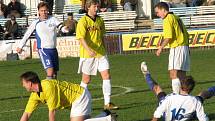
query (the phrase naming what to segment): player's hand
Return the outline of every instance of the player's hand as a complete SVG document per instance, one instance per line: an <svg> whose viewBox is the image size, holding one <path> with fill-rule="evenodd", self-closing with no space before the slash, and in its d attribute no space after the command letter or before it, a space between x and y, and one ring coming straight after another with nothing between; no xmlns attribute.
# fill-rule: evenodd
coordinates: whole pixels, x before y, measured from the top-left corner
<svg viewBox="0 0 215 121"><path fill-rule="evenodd" d="M160 48L156 51L156 55L159 56L160 56L161 52L162 52L162 48Z"/></svg>
<svg viewBox="0 0 215 121"><path fill-rule="evenodd" d="M92 57L96 56L96 53L92 50L88 50L89 55Z"/></svg>
<svg viewBox="0 0 215 121"><path fill-rule="evenodd" d="M21 54L22 50L22 49L18 47L17 50L16 48L17 53Z"/></svg>
<svg viewBox="0 0 215 121"><path fill-rule="evenodd" d="M68 33L69 31L69 27L68 26L64 26L62 29L63 34L64 33Z"/></svg>

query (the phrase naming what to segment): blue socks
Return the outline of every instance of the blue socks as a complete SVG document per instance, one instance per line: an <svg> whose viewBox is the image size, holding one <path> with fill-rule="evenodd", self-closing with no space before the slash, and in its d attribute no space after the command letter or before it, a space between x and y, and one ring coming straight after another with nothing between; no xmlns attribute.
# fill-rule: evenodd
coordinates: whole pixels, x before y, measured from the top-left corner
<svg viewBox="0 0 215 121"><path fill-rule="evenodd" d="M145 75L145 79L151 91L152 90L153 90L154 85L155 85L154 81L149 73Z"/></svg>
<svg viewBox="0 0 215 121"><path fill-rule="evenodd" d="M215 86L208 88L208 91L213 95L211 96L215 96Z"/></svg>

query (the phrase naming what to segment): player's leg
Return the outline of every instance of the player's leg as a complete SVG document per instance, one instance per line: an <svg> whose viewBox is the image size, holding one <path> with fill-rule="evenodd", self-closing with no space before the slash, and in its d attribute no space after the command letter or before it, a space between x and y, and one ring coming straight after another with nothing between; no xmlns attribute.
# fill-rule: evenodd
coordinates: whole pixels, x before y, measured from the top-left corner
<svg viewBox="0 0 215 121"><path fill-rule="evenodd" d="M152 78L150 73L145 62L142 62L141 65L141 70L144 75L146 82L148 85L151 91L152 90L154 92L158 99L158 102L162 102L160 101L163 100L166 96L166 94L162 89L157 83L156 80L155 82L153 78Z"/></svg>
<svg viewBox="0 0 215 121"><path fill-rule="evenodd" d="M172 79L172 87L173 93L179 94L179 92L181 85L180 80L177 75L178 75L177 72L178 74L178 70L172 69L173 70L169 70L170 76L171 81Z"/></svg>
<svg viewBox="0 0 215 121"><path fill-rule="evenodd" d="M145 62L142 62L141 65L141 70L144 75L146 82L148 85L151 91L152 90L156 95L156 97L159 93L163 92L162 88L158 85L156 81L155 82L153 78L152 78L150 73Z"/></svg>
<svg viewBox="0 0 215 121"><path fill-rule="evenodd" d="M97 73L98 64L98 60L95 58L80 58L79 65L78 73L82 73L82 80L80 85L85 88L87 88L87 86L91 81L91 75L96 75Z"/></svg>
<svg viewBox="0 0 215 121"><path fill-rule="evenodd" d="M83 73L82 74L82 80L80 86L81 86L87 89L88 84L90 83L91 77L90 75Z"/></svg>
<svg viewBox="0 0 215 121"><path fill-rule="evenodd" d="M104 98L104 109L118 109L118 107L112 103L111 102L110 95L111 97L111 79L109 71L109 63L107 57L108 56L104 56L98 59L99 62L98 63L98 69L101 75L103 82L102 87Z"/></svg>
<svg viewBox="0 0 215 121"><path fill-rule="evenodd" d="M180 79L183 79L186 75L186 71L189 71L190 69L190 62L189 47L187 46L178 46L180 47L172 48L170 49L169 60L168 70L169 70L171 81L172 79L172 87L173 93L179 93L180 88L181 86Z"/></svg>
<svg viewBox="0 0 215 121"><path fill-rule="evenodd" d="M55 79L57 76L57 72L59 69L58 54L56 49L39 49L38 52L39 55L43 66L46 71L47 79Z"/></svg>
<svg viewBox="0 0 215 121"><path fill-rule="evenodd" d="M208 88L208 90L200 92L199 96L200 96L204 99L208 99L214 96L215 96L215 86Z"/></svg>
<svg viewBox="0 0 215 121"><path fill-rule="evenodd" d="M117 121L117 114L115 113L113 113L108 110L105 110L103 111L98 115L94 118L87 119L84 121Z"/></svg>
<svg viewBox="0 0 215 121"><path fill-rule="evenodd" d="M86 89L85 89L81 96L79 97L81 98L79 98L72 103L70 115L70 120L73 121L84 121L86 119L90 118L91 110L91 103L92 99L90 94L88 90Z"/></svg>

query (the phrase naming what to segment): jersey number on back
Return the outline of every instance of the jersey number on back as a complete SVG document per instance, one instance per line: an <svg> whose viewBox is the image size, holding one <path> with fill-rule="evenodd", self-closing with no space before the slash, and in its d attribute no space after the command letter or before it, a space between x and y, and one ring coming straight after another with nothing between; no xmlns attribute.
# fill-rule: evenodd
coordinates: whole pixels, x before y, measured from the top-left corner
<svg viewBox="0 0 215 121"><path fill-rule="evenodd" d="M172 111L171 109L172 115L172 120L170 121L179 120L180 120L184 118L183 114L185 113L185 109L184 108L180 108L178 111L175 107Z"/></svg>

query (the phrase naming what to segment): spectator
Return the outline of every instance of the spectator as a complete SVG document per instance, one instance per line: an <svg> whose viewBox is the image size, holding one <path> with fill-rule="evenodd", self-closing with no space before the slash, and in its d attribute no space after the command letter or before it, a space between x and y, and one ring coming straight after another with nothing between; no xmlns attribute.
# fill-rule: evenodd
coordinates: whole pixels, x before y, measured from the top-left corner
<svg viewBox="0 0 215 121"><path fill-rule="evenodd" d="M4 39L3 38L4 29L3 28L0 23L0 40Z"/></svg>
<svg viewBox="0 0 215 121"><path fill-rule="evenodd" d="M20 9L21 11L21 6L20 2L19 2L15 0L10 0L12 1L8 4L7 9L8 14L7 17L9 18L13 15L17 18L21 17L21 13Z"/></svg>
<svg viewBox="0 0 215 121"><path fill-rule="evenodd" d="M207 6L214 5L215 5L215 0L207 0L204 5L209 5Z"/></svg>
<svg viewBox="0 0 215 121"><path fill-rule="evenodd" d="M80 0L81 2L81 9L79 10L79 14L86 13L87 12L86 9L86 5L85 7L86 1L87 0Z"/></svg>
<svg viewBox="0 0 215 121"><path fill-rule="evenodd" d="M102 12L111 12L112 10L112 5L111 0L100 0L99 3L99 11Z"/></svg>
<svg viewBox="0 0 215 121"><path fill-rule="evenodd" d="M15 39L18 35L18 23L16 21L16 17L12 15L11 18L11 20L9 20L6 22L4 27L5 31L3 35L4 40L5 39L9 39L7 38L12 37L12 39Z"/></svg>
<svg viewBox="0 0 215 121"><path fill-rule="evenodd" d="M0 1L0 19L4 19L7 15L7 11L6 13L7 9L6 11L7 7L5 4L4 5L2 1Z"/></svg>
<svg viewBox="0 0 215 121"><path fill-rule="evenodd" d="M69 13L67 14L68 16L67 21L66 19L63 23L63 25L68 27L69 32L67 33L63 33L64 36L70 36L74 34L76 30L77 22L77 21L73 19L73 13Z"/></svg>
<svg viewBox="0 0 215 121"><path fill-rule="evenodd" d="M41 0L44 2L48 3L49 7L49 15L52 15L53 8L54 0Z"/></svg>
<svg viewBox="0 0 215 121"><path fill-rule="evenodd" d="M191 7L199 6L203 5L204 1L205 0L192 0Z"/></svg>
<svg viewBox="0 0 215 121"><path fill-rule="evenodd" d="M121 0L120 3L123 7L124 11L134 11L136 9L137 1L138 0Z"/></svg>

